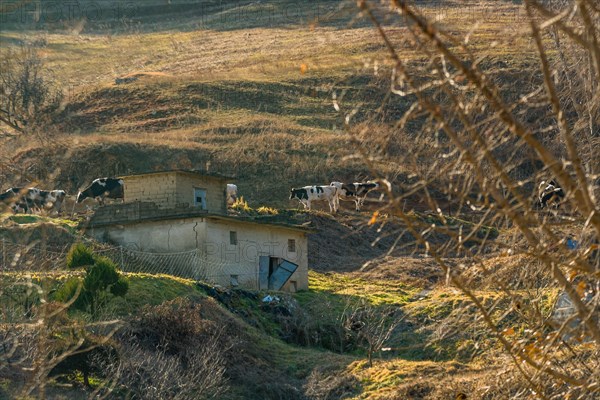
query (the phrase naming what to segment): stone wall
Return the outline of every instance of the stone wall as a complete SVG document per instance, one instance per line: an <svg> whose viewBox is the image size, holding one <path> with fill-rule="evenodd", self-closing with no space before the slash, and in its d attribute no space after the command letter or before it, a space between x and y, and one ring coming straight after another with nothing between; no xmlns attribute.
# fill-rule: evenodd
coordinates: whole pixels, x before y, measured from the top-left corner
<svg viewBox="0 0 600 400"><path fill-rule="evenodd" d="M125 177L124 180L124 202L152 202L162 208L173 208L177 202L176 189L176 177L175 173L155 173L153 174Z"/></svg>

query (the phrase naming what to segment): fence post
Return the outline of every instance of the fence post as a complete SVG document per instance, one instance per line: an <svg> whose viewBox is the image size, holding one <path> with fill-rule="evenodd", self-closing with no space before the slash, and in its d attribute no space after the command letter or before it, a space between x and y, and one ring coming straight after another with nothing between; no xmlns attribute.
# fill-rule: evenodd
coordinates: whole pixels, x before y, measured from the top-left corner
<svg viewBox="0 0 600 400"><path fill-rule="evenodd" d="M6 239L2 238L2 265L3 269L7 269L6 266L6 255L5 244L5 240Z"/></svg>
<svg viewBox="0 0 600 400"><path fill-rule="evenodd" d="M123 272L124 270L124 259L123 250L123 246L119 246L120 252L120 268Z"/></svg>

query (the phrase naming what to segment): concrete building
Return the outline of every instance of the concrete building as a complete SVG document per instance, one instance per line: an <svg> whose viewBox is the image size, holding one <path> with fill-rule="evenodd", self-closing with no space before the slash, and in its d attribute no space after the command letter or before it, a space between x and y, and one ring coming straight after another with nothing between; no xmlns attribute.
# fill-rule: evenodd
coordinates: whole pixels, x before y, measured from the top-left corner
<svg viewBox="0 0 600 400"><path fill-rule="evenodd" d="M87 225L88 233L99 240L121 245L128 249L143 253L178 254L184 252L192 252L193 257L177 263L186 265L177 267L188 277L210 281L225 286L239 286L252 289L265 289L294 291L308 288L308 244L307 235L311 231L301 226L283 223L274 223L267 217L244 218L227 214L225 185L232 180L222 176L202 174L191 171L164 171L121 177L124 181L124 202L107 205L98 209Z"/></svg>
<svg viewBox="0 0 600 400"><path fill-rule="evenodd" d="M231 180L225 176L201 174L189 171L163 171L133 175L123 177L124 183L124 202L151 202L163 209L171 209L184 206L221 214L226 213L226 183Z"/></svg>

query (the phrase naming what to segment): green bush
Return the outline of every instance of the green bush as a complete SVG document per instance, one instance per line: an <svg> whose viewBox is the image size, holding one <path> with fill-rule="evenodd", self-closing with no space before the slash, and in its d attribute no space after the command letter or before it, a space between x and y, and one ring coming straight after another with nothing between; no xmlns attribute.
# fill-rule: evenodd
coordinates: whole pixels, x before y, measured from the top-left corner
<svg viewBox="0 0 600 400"><path fill-rule="evenodd" d="M73 244L67 255L67 266L69 269L73 269L81 267L87 267L93 265L95 262L95 257L92 251L86 246L82 243Z"/></svg>
<svg viewBox="0 0 600 400"><path fill-rule="evenodd" d="M78 286L80 286L81 282L79 278L69 278L56 292L55 291L53 296L54 300L62 303L66 303L72 300L75 295L77 291Z"/></svg>
<svg viewBox="0 0 600 400"><path fill-rule="evenodd" d="M72 247L67 260L67 265L71 268L76 268L82 266L86 266L86 273L82 283L78 278L70 279L56 292L54 296L57 301L66 302L72 300L78 290L78 286L82 286L78 297L73 303L73 307L89 313L95 318L108 300L110 295L119 296L124 296L128 291L129 287L129 283L127 279L119 274L116 264L108 258L95 256L87 247L82 244L77 244Z"/></svg>
<svg viewBox="0 0 600 400"><path fill-rule="evenodd" d="M118 282L119 276L116 265L109 259L104 257L97 258L96 262L89 268L84 279L84 287L87 291L94 292L106 290L110 286Z"/></svg>

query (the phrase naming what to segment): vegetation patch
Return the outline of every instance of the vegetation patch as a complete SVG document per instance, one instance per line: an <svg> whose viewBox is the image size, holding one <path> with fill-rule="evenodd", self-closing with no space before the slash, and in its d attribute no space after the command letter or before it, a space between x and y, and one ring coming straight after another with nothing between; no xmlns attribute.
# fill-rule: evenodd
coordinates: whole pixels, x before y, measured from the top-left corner
<svg viewBox="0 0 600 400"><path fill-rule="evenodd" d="M346 302L350 299L356 299L361 298L376 306L379 305L388 305L392 304L401 306L407 303L419 290L416 288L410 287L399 281L387 280L375 280L349 276L346 274L332 273L321 273L314 271L309 271L309 291L296 293L296 297L301 304L312 301L314 297L324 295L329 297L334 295L342 303Z"/></svg>

